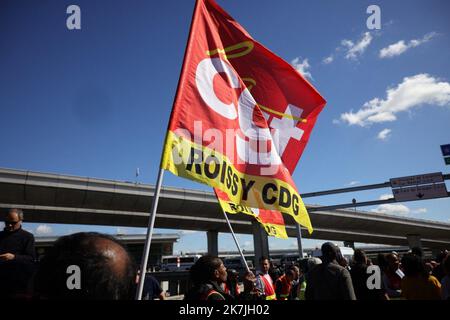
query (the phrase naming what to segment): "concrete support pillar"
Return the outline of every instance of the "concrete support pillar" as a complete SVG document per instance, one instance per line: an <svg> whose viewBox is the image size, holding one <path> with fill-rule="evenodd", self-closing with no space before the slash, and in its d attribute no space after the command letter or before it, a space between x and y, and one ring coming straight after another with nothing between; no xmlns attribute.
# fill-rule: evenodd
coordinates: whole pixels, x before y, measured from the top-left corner
<svg viewBox="0 0 450 320"><path fill-rule="evenodd" d="M261 226L260 223L255 220L253 222L252 220L253 239L254 243L255 261L255 265L256 269L259 269L259 261L262 256L270 257L269 256L269 245L267 233L265 231Z"/></svg>
<svg viewBox="0 0 450 320"><path fill-rule="evenodd" d="M297 236L298 250L300 259L304 258L303 257L302 237L301 231L301 227L297 222L296 225L296 230Z"/></svg>
<svg viewBox="0 0 450 320"><path fill-rule="evenodd" d="M218 232L216 231L207 231L207 242L208 254L212 255L213 256L217 256L219 255L218 244Z"/></svg>
<svg viewBox="0 0 450 320"><path fill-rule="evenodd" d="M419 234L410 234L406 236L408 237L407 238L408 244L410 248L411 249L415 247L422 249L421 238Z"/></svg>

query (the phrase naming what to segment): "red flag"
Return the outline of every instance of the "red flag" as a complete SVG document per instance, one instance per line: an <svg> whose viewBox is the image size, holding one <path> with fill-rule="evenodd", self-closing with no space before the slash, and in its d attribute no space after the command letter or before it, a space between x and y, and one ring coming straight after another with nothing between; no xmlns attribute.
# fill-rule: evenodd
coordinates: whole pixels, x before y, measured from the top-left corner
<svg viewBox="0 0 450 320"><path fill-rule="evenodd" d="M288 238L283 217L280 211L268 210L255 208L251 208L233 203L229 199L226 193L223 192L216 188L214 188L215 193L221 207L223 211L227 214L245 214L253 217L261 224L268 235L284 239Z"/></svg>
<svg viewBox="0 0 450 320"><path fill-rule="evenodd" d="M306 144L317 117L326 102L315 89L289 64L257 42L234 20L212 0L199 0L197 2L183 68L167 135L162 166L173 173L206 184L224 191L232 202L250 207L281 211L292 215L296 221L312 231L312 227L306 210L292 179L291 174Z"/></svg>

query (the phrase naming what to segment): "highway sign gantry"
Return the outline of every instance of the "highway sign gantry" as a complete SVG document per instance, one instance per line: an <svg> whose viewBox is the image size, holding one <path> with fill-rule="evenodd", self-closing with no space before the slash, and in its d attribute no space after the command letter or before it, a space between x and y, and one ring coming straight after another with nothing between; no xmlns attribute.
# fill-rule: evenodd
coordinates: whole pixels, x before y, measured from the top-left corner
<svg viewBox="0 0 450 320"><path fill-rule="evenodd" d="M436 184L432 184L416 186L412 186L400 188L397 188L392 190L394 197L397 202L416 200L421 200L437 198L447 197L448 195L445 183L438 183Z"/></svg>
<svg viewBox="0 0 450 320"><path fill-rule="evenodd" d="M395 178L391 178L390 180L391 186L392 188L396 188L410 186L415 186L419 185L436 183L440 183L444 181L443 176L441 172L437 172L435 173L431 173L427 174L410 176Z"/></svg>

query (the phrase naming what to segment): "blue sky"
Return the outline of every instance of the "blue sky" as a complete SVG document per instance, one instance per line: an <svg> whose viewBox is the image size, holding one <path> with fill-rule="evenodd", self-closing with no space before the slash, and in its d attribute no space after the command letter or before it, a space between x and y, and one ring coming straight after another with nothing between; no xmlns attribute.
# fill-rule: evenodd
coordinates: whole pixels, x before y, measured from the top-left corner
<svg viewBox="0 0 450 320"><path fill-rule="evenodd" d="M135 168L140 167L139 182L154 184L156 177L160 154L183 57L194 1L44 1L2 0L0 4L0 148L0 167L130 181L135 181ZM389 178L441 171L448 174L439 146L450 143L450 23L448 19L449 1L376 1L381 10L381 30L368 30L366 9L373 1L217 0L219 4L237 20L253 37L304 73L328 102L318 121L294 175L300 193L357 185L386 182ZM394 207L369 207L365 209L449 222L450 200L448 198L407 203ZM306 203L330 204L378 199L390 189L307 199ZM116 233L118 228L25 224L26 228L38 234L62 234L79 230L95 230ZM206 250L205 233L184 232L175 250ZM75 3L81 8L81 30L68 30L66 8ZM209 190L209 188L167 173L163 185ZM294 239L284 241L270 239L272 248L293 247ZM233 246L230 235L222 235L218 246L222 248ZM241 235L243 247L252 248L251 237ZM120 228L123 233L143 232L143 229ZM305 240L305 246L316 246L317 241Z"/></svg>

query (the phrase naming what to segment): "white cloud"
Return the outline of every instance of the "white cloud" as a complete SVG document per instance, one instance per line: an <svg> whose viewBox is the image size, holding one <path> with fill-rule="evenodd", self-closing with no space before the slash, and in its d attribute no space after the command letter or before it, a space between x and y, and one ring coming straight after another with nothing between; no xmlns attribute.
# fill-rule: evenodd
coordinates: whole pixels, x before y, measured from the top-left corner
<svg viewBox="0 0 450 320"><path fill-rule="evenodd" d="M381 205L380 205L376 208L371 210L372 212L395 215L406 216L410 213L410 209L406 206L402 204L383 204Z"/></svg>
<svg viewBox="0 0 450 320"><path fill-rule="evenodd" d="M35 234L35 231L32 229L30 229L23 227L22 226L23 230L24 230L30 233Z"/></svg>
<svg viewBox="0 0 450 320"><path fill-rule="evenodd" d="M294 248L298 248L298 244L297 240L291 240L289 244L288 243L288 248L292 249Z"/></svg>
<svg viewBox="0 0 450 320"><path fill-rule="evenodd" d="M194 234L199 232L200 231L190 230L183 230L179 232L180 236L185 236Z"/></svg>
<svg viewBox="0 0 450 320"><path fill-rule="evenodd" d="M118 227L117 229L116 227L116 234L119 235L124 235L128 234L128 230L125 228Z"/></svg>
<svg viewBox="0 0 450 320"><path fill-rule="evenodd" d="M313 79L311 73L307 70L311 68L309 63L308 60L309 59L303 59L305 60L301 61L301 57L298 57L291 61L292 66L301 74L305 77L306 77L312 80Z"/></svg>
<svg viewBox="0 0 450 320"><path fill-rule="evenodd" d="M384 129L378 133L377 138L384 141L385 140L389 138L390 137L391 129Z"/></svg>
<svg viewBox="0 0 450 320"><path fill-rule="evenodd" d="M242 248L247 250L252 249L253 249L253 242L251 241L245 241L243 245L242 244Z"/></svg>
<svg viewBox="0 0 450 320"><path fill-rule="evenodd" d="M329 63L333 62L334 58L333 55L331 55L329 56L325 58L324 58L322 62L325 64L331 64Z"/></svg>
<svg viewBox="0 0 450 320"><path fill-rule="evenodd" d="M345 47L346 47L347 51L345 57L346 59L350 59L355 60L364 53L364 52L370 44L373 38L370 32L365 32L362 38L356 43L350 40L345 39L341 41L341 45Z"/></svg>
<svg viewBox="0 0 450 320"><path fill-rule="evenodd" d="M39 225L36 229L36 234L39 235L49 235L53 233L53 231L51 227L47 225L43 224L41 225Z"/></svg>
<svg viewBox="0 0 450 320"><path fill-rule="evenodd" d="M411 213L420 214L427 213L427 209L425 208L419 208L411 211L413 212Z"/></svg>
<svg viewBox="0 0 450 320"><path fill-rule="evenodd" d="M396 56L401 54L410 48L405 44L404 40L402 40L394 44L392 44L387 47L380 50L379 57L382 58L388 58Z"/></svg>
<svg viewBox="0 0 450 320"><path fill-rule="evenodd" d="M274 250L287 249L296 249L298 248L298 244L297 239L292 238L284 239L277 238L273 237L269 237L269 247Z"/></svg>
<svg viewBox="0 0 450 320"><path fill-rule="evenodd" d="M423 214L427 212L427 209L425 208L412 209L412 210L408 207L402 204L383 204L381 205L380 205L376 208L371 210L372 212L390 214L394 215L407 216L411 214ZM392 194L385 194L381 196L380 195L380 200L385 200L393 197Z"/></svg>
<svg viewBox="0 0 450 320"><path fill-rule="evenodd" d="M386 200L394 197L393 196L392 194L384 194L380 196L379 199L380 200Z"/></svg>
<svg viewBox="0 0 450 320"><path fill-rule="evenodd" d="M432 32L427 34L421 39L415 39L411 40L407 43L403 40L401 40L396 43L392 44L387 47L381 49L379 53L379 57L382 58L391 58L395 56L399 56L400 55L411 48L417 47L418 46L429 41L434 37L436 36L436 32Z"/></svg>
<svg viewBox="0 0 450 320"><path fill-rule="evenodd" d="M426 104L431 105L450 106L450 83L442 81L427 74L420 74L410 77L405 77L402 82L396 87L386 90L387 99L375 98L365 103L360 110L354 113L353 111L341 114L340 119L350 125L355 125L366 126L375 123L394 121L397 119L396 114Z"/></svg>
<svg viewBox="0 0 450 320"><path fill-rule="evenodd" d="M352 181L346 185L350 186L354 186L360 183L359 181Z"/></svg>

